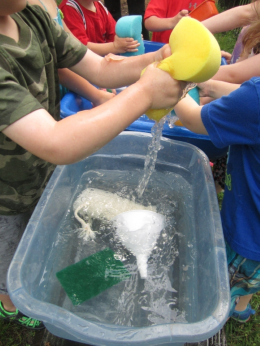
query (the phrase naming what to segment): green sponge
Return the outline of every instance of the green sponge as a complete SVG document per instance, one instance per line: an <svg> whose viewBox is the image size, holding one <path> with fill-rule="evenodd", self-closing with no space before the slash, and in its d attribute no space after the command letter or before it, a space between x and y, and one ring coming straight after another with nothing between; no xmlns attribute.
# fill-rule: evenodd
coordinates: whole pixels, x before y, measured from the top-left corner
<svg viewBox="0 0 260 346"><path fill-rule="evenodd" d="M69 266L56 273L56 276L70 299L74 305L78 305L91 298L97 295L116 284L127 279L131 276L120 260L115 259L114 253L111 249L107 248L84 259L79 262Z"/></svg>

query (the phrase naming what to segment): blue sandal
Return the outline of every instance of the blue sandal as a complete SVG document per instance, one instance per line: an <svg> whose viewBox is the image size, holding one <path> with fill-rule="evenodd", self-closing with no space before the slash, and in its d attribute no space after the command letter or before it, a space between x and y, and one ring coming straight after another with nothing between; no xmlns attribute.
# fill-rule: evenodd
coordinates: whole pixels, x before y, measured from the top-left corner
<svg viewBox="0 0 260 346"><path fill-rule="evenodd" d="M44 324L42 322L24 315L17 308L15 312L10 312L5 310L3 306L1 300L0 303L0 319L4 319L4 320L16 323L29 329L38 330L45 328Z"/></svg>
<svg viewBox="0 0 260 346"><path fill-rule="evenodd" d="M255 314L255 310L252 309L250 304L248 304L245 310L241 311L238 311L234 310L234 311L230 317L242 323L245 323L249 321L251 316Z"/></svg>

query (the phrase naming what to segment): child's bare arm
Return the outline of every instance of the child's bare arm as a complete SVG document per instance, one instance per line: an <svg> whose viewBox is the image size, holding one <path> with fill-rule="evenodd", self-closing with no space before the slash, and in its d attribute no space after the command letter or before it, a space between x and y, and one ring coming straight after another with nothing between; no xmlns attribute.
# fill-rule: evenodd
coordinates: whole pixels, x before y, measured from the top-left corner
<svg viewBox="0 0 260 346"><path fill-rule="evenodd" d="M239 88L241 84L234 84L221 81L212 80L208 80L207 82L201 83L198 84L200 95L200 97L210 97L214 99L220 98L220 97L229 95L231 92Z"/></svg>
<svg viewBox="0 0 260 346"><path fill-rule="evenodd" d="M220 66L218 72L214 75L212 79L217 80L219 80L231 83L240 84L251 78L255 76L259 76L260 74L260 54L256 55L242 61L240 61L234 64Z"/></svg>
<svg viewBox="0 0 260 346"><path fill-rule="evenodd" d="M73 72L68 69L59 69L58 71L60 83L67 88L92 102L95 106L97 106L107 101L115 96L113 93L111 93L101 90L98 89L88 82L88 81L77 74Z"/></svg>
<svg viewBox="0 0 260 346"><path fill-rule="evenodd" d="M201 119L201 112L202 106L199 106L188 94L184 99L179 102L174 108L176 114L180 119L184 126L193 132L203 134L207 134L206 130ZM238 84L233 84L220 81L210 80L203 83L199 83L198 86L200 90L200 97L210 97L214 99L220 98L220 97L229 95L233 91L239 88L241 86Z"/></svg>
<svg viewBox="0 0 260 346"><path fill-rule="evenodd" d="M187 16L188 16L189 11L187 10L181 10L176 16L168 18L160 18L156 16L152 16L146 19L145 21L145 25L146 29L153 32L157 32L167 30L173 29L177 24L182 17Z"/></svg>
<svg viewBox="0 0 260 346"><path fill-rule="evenodd" d="M174 108L174 110L176 114L179 118L183 125L190 130L196 133L203 134L207 134L207 132L203 124L201 117L201 112L202 106L199 106L188 94L186 97L179 102L178 103Z"/></svg>
<svg viewBox="0 0 260 346"><path fill-rule="evenodd" d="M171 51L169 45L164 45L160 50L154 52L132 57L110 57L110 56L103 58L97 55L90 50L89 49L80 62L71 68L72 70L91 82L93 84L106 88L118 88L123 86L127 86L137 81L140 77L141 71L148 65L156 61L160 61L170 55Z"/></svg>
<svg viewBox="0 0 260 346"><path fill-rule="evenodd" d="M260 7L260 0L256 1L256 2L241 6L238 6L223 12L206 20L202 22L212 33L216 33L228 31L236 28L251 24L252 21L258 19L258 15Z"/></svg>
<svg viewBox="0 0 260 346"><path fill-rule="evenodd" d="M133 85L127 88L118 95L100 106L87 111L83 111L57 122L53 118L47 111L43 109L37 110L27 115L8 126L3 132L7 136L30 152L43 159L56 164L69 164L80 160L92 154L111 140L145 112L148 108L169 108L175 105L182 93L183 84L172 79L169 74L153 66L148 66L147 70L140 79Z"/></svg>

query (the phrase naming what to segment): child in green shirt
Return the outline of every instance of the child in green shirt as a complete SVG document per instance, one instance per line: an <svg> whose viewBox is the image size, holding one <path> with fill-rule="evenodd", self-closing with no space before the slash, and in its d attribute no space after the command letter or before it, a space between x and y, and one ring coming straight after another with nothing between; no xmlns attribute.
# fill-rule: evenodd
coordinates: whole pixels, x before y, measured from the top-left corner
<svg viewBox="0 0 260 346"><path fill-rule="evenodd" d="M0 318L11 320L31 328L43 328L40 322L21 315L10 300L6 286L6 272L22 233L30 216L42 193L56 165L69 164L80 160L92 154L111 140L150 108L169 108L174 106L182 93L183 84L172 79L168 74L150 65L140 79L141 71L148 65L169 56L171 52L168 44L156 52L128 58L118 58L111 54L103 58L95 54L55 23L46 12L39 7L26 4L26 0L1 0L0 5L0 152L1 157L0 172L0 264ZM67 68L100 87L116 88L129 85L125 90L107 102L90 110L80 112L59 122L59 81L57 69ZM11 225L17 236L15 240L7 237L7 225Z"/></svg>

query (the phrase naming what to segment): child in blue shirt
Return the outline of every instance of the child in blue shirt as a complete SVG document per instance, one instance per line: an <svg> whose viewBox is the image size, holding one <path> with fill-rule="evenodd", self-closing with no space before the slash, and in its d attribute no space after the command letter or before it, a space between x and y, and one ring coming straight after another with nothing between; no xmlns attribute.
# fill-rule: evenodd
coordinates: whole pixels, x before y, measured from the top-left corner
<svg viewBox="0 0 260 346"><path fill-rule="evenodd" d="M260 90L260 77L255 77L241 85L237 85L224 82L211 80L200 85L201 96L209 96L217 99L206 105L200 107L189 95L176 105L174 109L184 126L197 133L208 134L214 145L220 148L230 146L225 183L225 190L221 213L224 236L226 241L227 257L230 278L231 296L231 305L230 316L242 322L246 322L254 312L249 303L253 293L260 291L260 235L259 231L260 221Z"/></svg>

